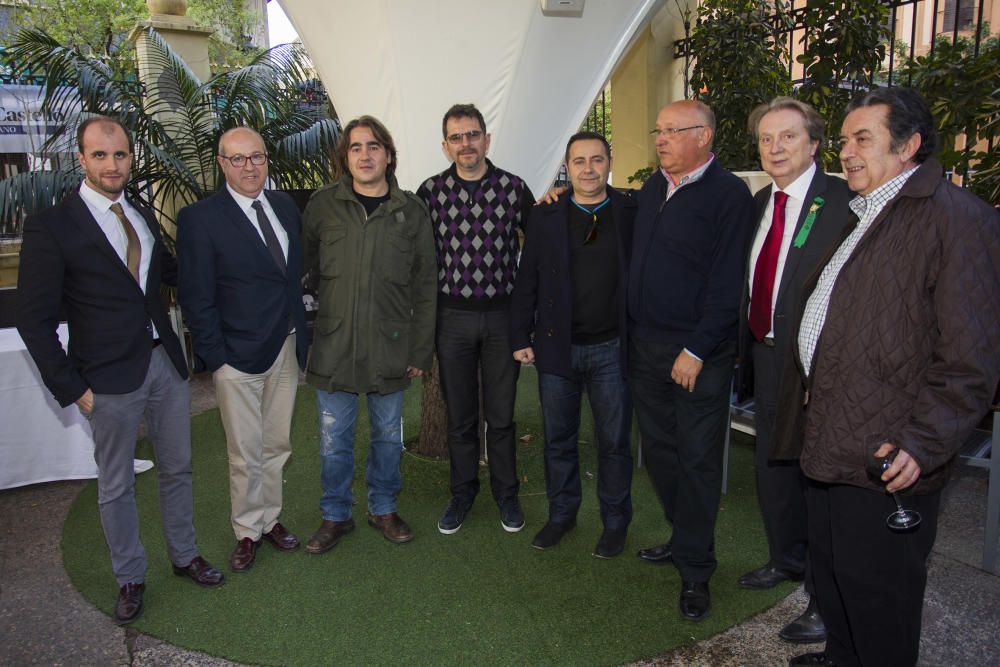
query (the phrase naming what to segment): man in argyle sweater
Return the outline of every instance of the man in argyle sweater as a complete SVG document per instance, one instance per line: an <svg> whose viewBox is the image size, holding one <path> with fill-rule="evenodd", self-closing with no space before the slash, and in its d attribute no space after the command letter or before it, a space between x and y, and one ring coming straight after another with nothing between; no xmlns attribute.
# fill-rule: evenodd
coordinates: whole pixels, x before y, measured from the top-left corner
<svg viewBox="0 0 1000 667"><path fill-rule="evenodd" d="M472 104L456 104L443 116L443 149L453 163L449 169L426 180L416 192L428 205L436 242L438 265L438 311L436 343L441 382L447 407L452 497L437 525L443 535L459 531L479 489L479 390L481 373L487 449L492 493L499 507L502 527L508 532L519 532L525 524L517 497L519 486L516 466L513 412L519 365L511 356L508 342L509 300L514 284L519 249L518 230L526 221L535 199L522 178L494 166L486 157L491 142L481 112Z"/></svg>

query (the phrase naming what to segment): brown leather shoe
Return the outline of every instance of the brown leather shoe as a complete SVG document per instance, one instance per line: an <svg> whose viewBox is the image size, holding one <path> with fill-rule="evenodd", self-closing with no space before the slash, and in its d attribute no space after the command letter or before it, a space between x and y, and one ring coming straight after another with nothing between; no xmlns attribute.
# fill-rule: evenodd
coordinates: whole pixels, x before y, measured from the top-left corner
<svg viewBox="0 0 1000 667"><path fill-rule="evenodd" d="M174 574L180 576L187 576L197 584L204 587L217 587L224 583L224 575L200 556L196 556L187 566L181 567L174 564L173 569Z"/></svg>
<svg viewBox="0 0 1000 667"><path fill-rule="evenodd" d="M395 512L379 515L368 514L368 524L373 527L382 531L383 536L388 540L394 543L404 543L413 539L412 531L405 521Z"/></svg>
<svg viewBox="0 0 1000 667"><path fill-rule="evenodd" d="M241 572L249 570L254 565L256 551L259 544L250 538L243 538L237 541L236 547L230 557L230 566L233 572Z"/></svg>
<svg viewBox="0 0 1000 667"><path fill-rule="evenodd" d="M287 530L280 522L274 524L271 530L261 536L278 549L282 551L295 551L300 545L298 538Z"/></svg>
<svg viewBox="0 0 1000 667"><path fill-rule="evenodd" d="M355 526L354 519L350 518L344 521L337 521L323 520L320 526L315 533L311 536L306 545L306 552L313 554L320 554L330 550L337 544L344 535L352 531Z"/></svg>
<svg viewBox="0 0 1000 667"><path fill-rule="evenodd" d="M121 587L114 611L114 620L119 625L123 625L131 623L141 616L143 609L143 601L144 583L129 583Z"/></svg>

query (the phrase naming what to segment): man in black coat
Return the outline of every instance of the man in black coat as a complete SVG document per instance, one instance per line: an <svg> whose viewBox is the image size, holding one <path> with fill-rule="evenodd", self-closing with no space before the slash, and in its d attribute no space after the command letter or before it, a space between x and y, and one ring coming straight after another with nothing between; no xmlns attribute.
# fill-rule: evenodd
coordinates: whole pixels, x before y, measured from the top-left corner
<svg viewBox="0 0 1000 667"><path fill-rule="evenodd" d="M749 253L744 293L740 311L740 341L741 377L749 383L750 376L755 403L756 465L758 496L770 551L769 562L741 576L738 583L744 588L768 589L785 580L802 580L807 574L807 524L804 479L798 461L798 452L777 453L773 450L775 417L783 368L790 361L803 283L841 239L851 215L847 206L850 194L845 180L827 176L815 162L822 142L825 122L811 106L789 97L779 97L758 107L751 113L749 125L757 140L762 167L774 181L754 195L758 224ZM822 642L827 634L815 600L811 598L807 610L778 634L788 642ZM806 579L806 591L813 593L812 581Z"/></svg>
<svg viewBox="0 0 1000 667"><path fill-rule="evenodd" d="M592 554L600 558L612 558L622 552L632 514L631 497L632 459L630 445L632 406L625 378L626 283L635 206L630 200L606 186L611 166L610 147L602 135L583 131L570 138L566 151L566 167L573 187L568 196L533 210L513 295L511 311L511 348L517 362L537 365L545 434L546 487L549 504L548 521L531 543L538 550L556 546L567 531L574 527L582 496L577 444L582 393L585 388L594 417L598 454L598 491L603 531Z"/></svg>
<svg viewBox="0 0 1000 667"><path fill-rule="evenodd" d="M259 542L264 538L280 551L295 551L300 541L281 524L283 468L291 452L290 429L300 369L305 366L308 345L301 286L302 258L299 211L288 194L265 190L269 161L261 136L250 128L240 127L226 131L220 139L217 159L227 182L215 195L184 208L178 218L179 299L190 329L197 358L212 374L226 436L230 471L231 524L238 542L229 560L232 571L243 572L253 566Z"/></svg>
<svg viewBox="0 0 1000 667"><path fill-rule="evenodd" d="M123 197L132 159L131 138L116 119L93 116L78 128L79 162L86 175L78 193L25 221L18 285L18 330L52 395L64 407L74 402L90 421L95 444L100 514L120 592L113 617L120 625L132 622L142 613L146 557L140 538L134 491L133 457L141 417L145 416L157 463L161 514L167 549L175 574L189 577L202 586L219 586L224 576L198 555L192 518L189 394L186 362L160 296L160 282L173 283L176 273L173 259L165 248L153 213ZM60 307L65 311L69 330L68 354L57 337Z"/></svg>

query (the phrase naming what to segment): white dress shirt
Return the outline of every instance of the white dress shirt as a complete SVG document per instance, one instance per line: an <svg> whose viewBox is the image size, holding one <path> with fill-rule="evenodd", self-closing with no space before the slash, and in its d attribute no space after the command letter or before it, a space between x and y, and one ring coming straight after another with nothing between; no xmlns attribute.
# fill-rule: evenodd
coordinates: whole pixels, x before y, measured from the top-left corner
<svg viewBox="0 0 1000 667"><path fill-rule="evenodd" d="M274 231L287 263L289 242L287 232L275 213L263 191L255 198L250 198L237 192L227 183L226 187L233 198L242 210L253 227L266 245L266 238L258 223L256 210L252 206L254 201L260 201Z"/></svg>
<svg viewBox="0 0 1000 667"><path fill-rule="evenodd" d="M812 163L807 170L785 188L781 190L773 183L770 199L764 211L752 247L749 265L749 276L748 293L752 294L756 264L773 220L774 196L776 192L782 191L788 196L785 207L785 222L777 264L771 302L772 326L767 336L773 337L773 317L786 259L795 233L795 229L810 186L816 171L816 164Z"/></svg>
<svg viewBox="0 0 1000 667"><path fill-rule="evenodd" d="M142 215L127 202L122 192L117 199L112 200L92 189L84 180L79 191L81 197L123 264L127 265L127 255L128 239L118 217L110 208L115 203L119 203L137 235L141 248L139 270L139 285L145 295L147 287L148 274L154 243L154 237ZM151 321L153 339L159 338L159 334ZM157 284L154 289L160 289Z"/></svg>

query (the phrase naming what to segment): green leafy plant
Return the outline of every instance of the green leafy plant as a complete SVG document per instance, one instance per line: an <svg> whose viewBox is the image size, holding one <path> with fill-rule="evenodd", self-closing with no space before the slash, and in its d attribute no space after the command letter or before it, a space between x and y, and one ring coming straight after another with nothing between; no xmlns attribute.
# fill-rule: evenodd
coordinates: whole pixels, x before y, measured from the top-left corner
<svg viewBox="0 0 1000 667"><path fill-rule="evenodd" d="M269 156L269 175L277 188L314 188L330 179L330 153L340 132L334 118L319 117L303 103L299 86L310 78L310 63L302 48L286 44L257 55L247 66L200 81L155 30L149 33L150 67L161 73L155 83L155 94L146 94L135 80L116 79L112 69L101 59L61 45L56 39L41 31L22 30L4 55L13 72L45 73L45 95L41 110L66 120L58 124L42 150L64 155L75 152L74 133L79 121L96 113L118 117L134 136L135 156L128 192L156 210L165 229L171 230L175 211L212 193L225 181L215 162L218 137L225 129L248 125L262 134ZM25 173L0 182L0 228L10 230L27 214L56 202L81 180L75 160L63 160L63 169Z"/></svg>
<svg viewBox="0 0 1000 667"><path fill-rule="evenodd" d="M900 73L900 81L907 81L927 99L936 120L939 134L938 157L945 168L964 178L969 177L969 187L980 196L996 205L1000 203L1000 159L996 145L1000 138L1000 59L1000 44L995 37L983 40L977 55L973 39L962 37L953 43L949 37L938 37L932 51L906 64ZM993 151L985 150L991 140L994 145Z"/></svg>
<svg viewBox="0 0 1000 667"><path fill-rule="evenodd" d="M754 168L758 162L756 148L747 129L747 116L755 106L776 96L789 93L791 86L787 65L789 55L781 31L791 28L790 18L786 12L786 3L781 0L707 0L699 6L697 22L691 33L690 46L696 57L689 80L695 97L712 106L717 122L714 150L721 164L730 169L738 170Z"/></svg>
<svg viewBox="0 0 1000 667"><path fill-rule="evenodd" d="M804 34L801 40L803 51L796 59L804 68L804 83L797 91L796 96L814 107L826 121L831 135L841 127L848 102L858 92L868 90L875 86L875 76L882 64L890 34L887 27L888 5L880 0L808 0L808 10L803 14ZM831 141L823 147L822 157L826 169L839 169L838 152Z"/></svg>

